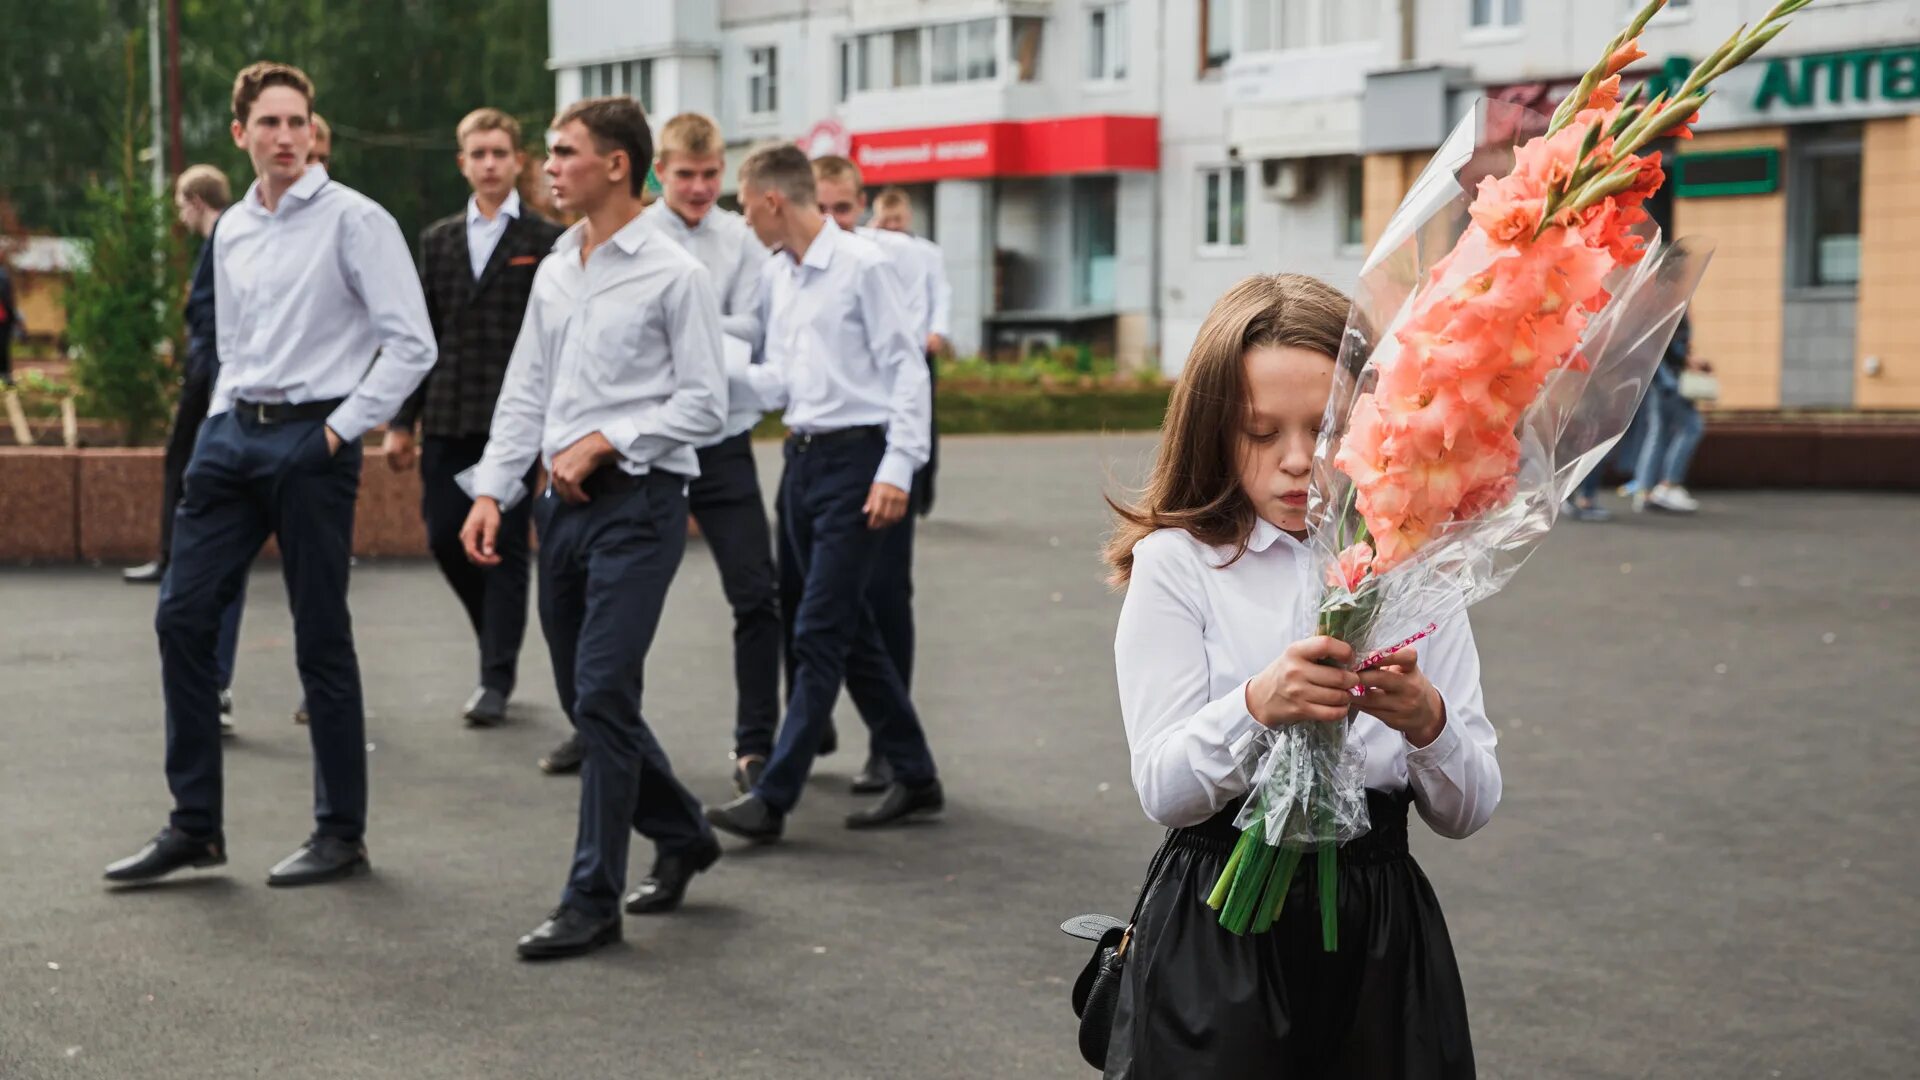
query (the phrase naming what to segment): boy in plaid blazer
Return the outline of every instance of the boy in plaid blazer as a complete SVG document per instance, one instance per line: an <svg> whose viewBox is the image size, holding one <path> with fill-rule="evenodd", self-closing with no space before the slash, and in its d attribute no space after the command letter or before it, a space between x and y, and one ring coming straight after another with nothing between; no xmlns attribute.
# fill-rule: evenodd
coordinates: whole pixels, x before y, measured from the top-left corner
<svg viewBox="0 0 1920 1080"><path fill-rule="evenodd" d="M480 108L467 115L457 127L459 167L474 191L464 211L431 224L421 236L421 279L440 353L435 367L390 425L386 441L387 463L397 471L412 467L417 455L422 475L422 511L434 557L465 609L480 647L479 680L462 713L472 727L501 723L514 687L529 598L529 499L505 516L499 539L501 564L483 569L467 560L458 535L472 504L453 478L479 461L511 351L520 329L537 267L563 229L521 207L515 185L524 165L518 121L498 109Z"/></svg>

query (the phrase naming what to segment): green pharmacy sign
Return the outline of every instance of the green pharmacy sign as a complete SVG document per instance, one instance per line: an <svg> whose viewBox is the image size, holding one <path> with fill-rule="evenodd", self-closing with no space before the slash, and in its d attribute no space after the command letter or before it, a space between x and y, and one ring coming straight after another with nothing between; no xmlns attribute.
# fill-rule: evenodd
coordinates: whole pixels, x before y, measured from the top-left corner
<svg viewBox="0 0 1920 1080"><path fill-rule="evenodd" d="M1884 102L1920 101L1920 44L1886 48L1853 50L1773 59L1765 64L1752 104L1755 110L1790 109Z"/></svg>

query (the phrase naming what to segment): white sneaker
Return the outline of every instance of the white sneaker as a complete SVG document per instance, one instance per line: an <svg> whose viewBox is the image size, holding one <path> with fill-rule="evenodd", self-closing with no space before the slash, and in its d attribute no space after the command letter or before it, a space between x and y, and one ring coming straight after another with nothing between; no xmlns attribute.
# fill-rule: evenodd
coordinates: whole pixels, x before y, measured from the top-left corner
<svg viewBox="0 0 1920 1080"><path fill-rule="evenodd" d="M1649 496L1647 492L1635 490L1624 491L1625 496L1630 499L1631 510L1635 513L1645 512L1649 502Z"/></svg>
<svg viewBox="0 0 1920 1080"><path fill-rule="evenodd" d="M1649 497L1648 502L1657 508L1674 513L1688 514L1696 512L1699 508L1699 504L1682 485L1659 485Z"/></svg>
<svg viewBox="0 0 1920 1080"><path fill-rule="evenodd" d="M222 735L230 737L237 733L232 719L233 705L231 691L223 688L219 693L219 722Z"/></svg>

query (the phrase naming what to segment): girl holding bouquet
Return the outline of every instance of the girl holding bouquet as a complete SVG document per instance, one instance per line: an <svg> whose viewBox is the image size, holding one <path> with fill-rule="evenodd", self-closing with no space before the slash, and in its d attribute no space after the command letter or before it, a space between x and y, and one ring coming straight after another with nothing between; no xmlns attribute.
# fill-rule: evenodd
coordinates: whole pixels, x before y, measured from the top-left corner
<svg viewBox="0 0 1920 1080"><path fill-rule="evenodd" d="M1115 507L1120 521L1106 553L1115 582L1128 587L1115 645L1120 699L1131 750L1133 780L1147 816L1171 830L1135 920L1104 1075L1129 1080L1338 1077L1344 1080L1471 1077L1474 1069L1463 991L1444 918L1429 883L1407 850L1408 805L1440 835L1462 839L1486 824L1501 796L1495 733L1484 712L1475 645L1464 614L1356 676L1352 649L1331 637L1289 640L1302 591L1317 593L1305 540L1309 478L1350 304L1340 292L1310 277L1274 274L1245 279L1213 306L1172 395L1158 457L1138 504ZM1362 749L1371 831L1340 847L1337 865L1338 949L1324 949L1316 865L1303 862L1271 931L1237 936L1222 928L1207 900L1240 834L1234 820L1248 789L1242 753L1262 728L1339 722L1355 710L1349 743Z"/></svg>

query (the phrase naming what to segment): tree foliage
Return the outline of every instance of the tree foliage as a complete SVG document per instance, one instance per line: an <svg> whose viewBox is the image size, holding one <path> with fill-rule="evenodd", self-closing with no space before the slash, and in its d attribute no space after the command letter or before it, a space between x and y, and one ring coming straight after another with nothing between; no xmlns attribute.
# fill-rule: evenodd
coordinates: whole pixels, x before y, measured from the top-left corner
<svg viewBox="0 0 1920 1080"><path fill-rule="evenodd" d="M454 164L454 126L470 109L489 104L517 115L531 134L543 130L554 108L553 75L546 69L547 11L541 0L181 0L182 131L187 163L211 162L226 170L238 193L252 180L251 167L229 134L232 79L239 69L255 59L276 59L303 67L316 83L316 106L334 127L333 176L370 196L394 214L411 239L425 223L458 210L468 191ZM74 233L85 212L76 194L118 173L121 49L128 33L135 35L144 126L147 7L145 0L61 0L57 3L12 3L0 37L0 173L0 197L10 197L30 230Z"/></svg>

